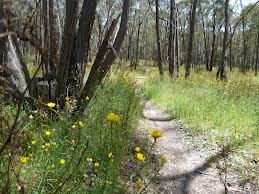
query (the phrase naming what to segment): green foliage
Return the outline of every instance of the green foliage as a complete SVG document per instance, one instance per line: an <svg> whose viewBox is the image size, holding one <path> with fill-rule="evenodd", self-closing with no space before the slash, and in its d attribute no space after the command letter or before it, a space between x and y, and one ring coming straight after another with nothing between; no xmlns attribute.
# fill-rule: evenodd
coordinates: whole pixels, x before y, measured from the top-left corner
<svg viewBox="0 0 259 194"><path fill-rule="evenodd" d="M129 148L132 144L133 133L142 109L138 98L135 93L135 89L130 81L122 78L106 82L102 89L100 89L94 99L91 100L89 107L80 119L77 115L72 116L69 112L74 105L74 99L67 99L66 108L63 110L55 110L51 108L38 108L38 110L33 112L26 111L22 114L29 118L19 135L20 146L10 156L12 160L12 167L9 171L11 181L9 182L12 193L18 193L18 190L24 188L27 193L53 193L59 189L59 193L123 193L125 190L124 185L130 180L122 180L119 178L124 167L125 157L130 155L132 151ZM8 172L8 153L6 153L6 157L1 157L0 162L0 172ZM8 177L0 175L0 188L4 188ZM106 117L110 113L114 113L116 119ZM10 115L13 115L13 109L6 109L6 111L11 110Z"/></svg>
<svg viewBox="0 0 259 194"><path fill-rule="evenodd" d="M238 72L229 73L229 82L215 81L215 74L203 71L193 72L191 79L187 80L183 78L172 80L168 78L160 79L156 74L146 81L144 88L147 97L151 99L156 103L165 108L174 115L178 117L191 126L193 131L204 134L212 140L212 142L222 145L230 144L234 146L235 152L238 158L233 157L237 166L245 166L246 170L244 172L250 171L249 176L255 176L255 164L250 162L258 158L256 147L259 141L258 126L259 94L258 87L259 82L258 77L243 75Z"/></svg>

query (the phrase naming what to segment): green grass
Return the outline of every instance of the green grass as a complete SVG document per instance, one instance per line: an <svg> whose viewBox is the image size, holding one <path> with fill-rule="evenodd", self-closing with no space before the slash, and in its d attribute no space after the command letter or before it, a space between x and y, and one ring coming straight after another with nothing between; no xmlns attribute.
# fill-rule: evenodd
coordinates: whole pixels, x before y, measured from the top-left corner
<svg viewBox="0 0 259 194"><path fill-rule="evenodd" d="M58 193L121 193L125 192L125 184L131 181L129 177L123 177L124 165L125 159L134 153L134 146L132 141L136 125L142 109L138 98L135 93L135 88L129 83L120 78L106 81L102 89L100 89L94 99L91 100L90 105L83 117L73 116L69 115L69 108L58 111L58 116L52 111L40 108L35 112L32 113L29 108L24 109L22 116L27 119L31 114L35 117L25 123L19 133L19 146L11 156L7 151L4 156L0 158L0 172L9 172L7 167L9 155L13 166L9 171L10 180L9 185L12 193L18 193L19 183L25 188L26 193L52 193L59 188L61 184L64 184ZM123 122L120 123L112 123L107 120L107 115L111 112L118 114ZM0 180L0 188L4 188L7 180L7 173L1 173ZM9 115L9 119L11 120L16 111L8 105L4 109ZM20 160L22 156L29 158L27 164L22 164ZM93 163L87 162L87 158L93 158ZM45 131L50 131L52 135L46 136ZM65 159L65 165L60 164L61 159ZM83 127L79 125L79 121L84 123ZM32 144L33 139L37 141L37 144ZM107 157L109 153L112 153L112 158ZM100 163L99 167L94 166L95 163ZM68 104L72 108L73 104L72 102ZM2 138L0 144L2 144L4 139ZM133 151L128 148L133 147Z"/></svg>
<svg viewBox="0 0 259 194"><path fill-rule="evenodd" d="M250 162L258 159L258 150L259 134L258 128L259 114L259 78L254 76L252 73L244 75L236 71L229 74L229 82L216 81L214 73L207 72L200 70L191 73L191 78L187 80L181 77L173 81L167 77L162 80L155 72L149 77L144 86L144 90L147 97L162 107L166 108L169 112L182 120L191 126L192 131L205 135L214 143L221 145L231 144L238 150L234 151L239 158L234 160L242 166L248 164L252 169L256 166ZM253 170L249 173L257 174Z"/></svg>

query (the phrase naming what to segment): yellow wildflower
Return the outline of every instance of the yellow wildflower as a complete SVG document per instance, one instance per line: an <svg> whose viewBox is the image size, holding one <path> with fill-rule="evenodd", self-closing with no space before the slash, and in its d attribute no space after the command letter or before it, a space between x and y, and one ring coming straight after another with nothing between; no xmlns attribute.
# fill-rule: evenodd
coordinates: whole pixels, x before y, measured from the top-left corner
<svg viewBox="0 0 259 194"><path fill-rule="evenodd" d="M112 182L110 181L106 181L106 183L108 186L112 185Z"/></svg>
<svg viewBox="0 0 259 194"><path fill-rule="evenodd" d="M51 146L50 143L46 143L45 145L46 147L50 147Z"/></svg>
<svg viewBox="0 0 259 194"><path fill-rule="evenodd" d="M71 143L74 144L76 143L75 140L72 140Z"/></svg>
<svg viewBox="0 0 259 194"><path fill-rule="evenodd" d="M113 157L113 153L111 151L108 155L108 158L112 158Z"/></svg>
<svg viewBox="0 0 259 194"><path fill-rule="evenodd" d="M40 146L43 148L41 149L45 149L45 145Z"/></svg>
<svg viewBox="0 0 259 194"><path fill-rule="evenodd" d="M112 123L121 123L121 119L119 115L116 114L111 112L112 113L109 113L107 117L108 121L110 121Z"/></svg>
<svg viewBox="0 0 259 194"><path fill-rule="evenodd" d="M52 135L51 134L51 132L52 131L49 130L45 131L45 135L48 136Z"/></svg>
<svg viewBox="0 0 259 194"><path fill-rule="evenodd" d="M50 168L55 169L56 166L54 164L50 166L52 167Z"/></svg>
<svg viewBox="0 0 259 194"><path fill-rule="evenodd" d="M101 165L99 164L101 163L98 162L94 163L95 168L96 167L99 167Z"/></svg>
<svg viewBox="0 0 259 194"><path fill-rule="evenodd" d="M137 178L136 182L136 186L138 190L143 186L143 181L139 178Z"/></svg>
<svg viewBox="0 0 259 194"><path fill-rule="evenodd" d="M163 132L159 130L152 130L148 133L156 140L158 138L160 138L163 134Z"/></svg>
<svg viewBox="0 0 259 194"><path fill-rule="evenodd" d="M87 96L86 99L87 100L91 99Z"/></svg>
<svg viewBox="0 0 259 194"><path fill-rule="evenodd" d="M34 140L30 143L33 145L35 145L37 142L38 141Z"/></svg>
<svg viewBox="0 0 259 194"><path fill-rule="evenodd" d="M88 156L86 160L88 161L86 162L92 163L93 161L93 159L89 157Z"/></svg>
<svg viewBox="0 0 259 194"><path fill-rule="evenodd" d="M27 163L29 158L24 156L20 157L21 164L22 163L24 164Z"/></svg>
<svg viewBox="0 0 259 194"><path fill-rule="evenodd" d="M32 120L34 118L33 115L30 115L29 118L30 119Z"/></svg>
<svg viewBox="0 0 259 194"><path fill-rule="evenodd" d="M78 123L80 127L84 127L85 126L84 122L80 121Z"/></svg>
<svg viewBox="0 0 259 194"><path fill-rule="evenodd" d="M138 152L140 152L141 148L140 150L140 147L135 147L135 151Z"/></svg>
<svg viewBox="0 0 259 194"><path fill-rule="evenodd" d="M137 159L141 161L144 161L145 159L144 155L141 153L137 153Z"/></svg>
<svg viewBox="0 0 259 194"><path fill-rule="evenodd" d="M55 142L51 142L53 146L54 144L54 146L58 144Z"/></svg>
<svg viewBox="0 0 259 194"><path fill-rule="evenodd" d="M53 108L57 105L55 103L51 102L50 102L46 105L50 108Z"/></svg>
<svg viewBox="0 0 259 194"><path fill-rule="evenodd" d="M60 164L63 165L65 164L65 160L64 159L60 159Z"/></svg>
<svg viewBox="0 0 259 194"><path fill-rule="evenodd" d="M72 129L75 129L76 127L76 125L72 125Z"/></svg>

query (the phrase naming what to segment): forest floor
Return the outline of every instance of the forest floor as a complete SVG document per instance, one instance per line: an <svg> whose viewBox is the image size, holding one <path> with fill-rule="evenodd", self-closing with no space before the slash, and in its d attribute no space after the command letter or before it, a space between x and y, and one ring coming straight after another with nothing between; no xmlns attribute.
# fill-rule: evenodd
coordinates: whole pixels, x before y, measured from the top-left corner
<svg viewBox="0 0 259 194"><path fill-rule="evenodd" d="M209 146L206 138L192 134L184 124L180 120L176 119L150 101L144 101L144 108L143 117L140 121L139 125L139 129L145 133L147 129L158 129L163 131L163 136L159 138L154 149L154 154L157 156L166 156L167 162L162 168L157 178L155 179L153 187L157 191L151 191L147 193L182 194L204 194L208 193L212 194L231 193L242 193L246 194L251 193L256 193L254 186L248 182L241 182L237 175L234 172L215 166L214 162L220 162L224 167L224 155L226 150ZM144 80L143 76L136 79L138 84L142 84Z"/></svg>

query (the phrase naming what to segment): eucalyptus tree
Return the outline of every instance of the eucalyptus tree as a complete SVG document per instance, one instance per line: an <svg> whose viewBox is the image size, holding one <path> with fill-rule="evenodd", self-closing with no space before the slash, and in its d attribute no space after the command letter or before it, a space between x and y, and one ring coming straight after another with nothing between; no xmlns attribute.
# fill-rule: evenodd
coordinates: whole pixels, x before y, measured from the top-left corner
<svg viewBox="0 0 259 194"><path fill-rule="evenodd" d="M120 22L120 27L117 29L117 22L104 30L111 33L109 35L105 34L101 41L107 43L107 47L101 47L105 44L103 42L97 54L104 51L103 61L97 58L96 59L87 79L86 85L83 84L90 47L90 43L98 4L98 0L76 0L72 1L68 0L60 2L56 0L44 0L37 2L25 0L20 2L0 2L0 34L6 35L0 38L1 43L0 52L1 76L6 76L2 79L8 80L14 89L21 93L28 90L33 98L38 98L46 102L59 100L61 103L66 95L72 96L81 102L87 96L91 98L109 70L120 49L122 43L126 32L128 19L128 12L130 5L130 0L116 1L119 6L122 1L122 12L118 7L118 13L121 12L116 20ZM24 41L29 42L31 47L37 49L40 54L42 59L40 67L43 67L43 77L36 79L32 79L29 74L27 65L21 52L19 52L20 46ZM24 25L20 25L22 16L16 17L12 8L14 4L18 7L25 4L31 12L27 12L27 19L24 23ZM62 16L64 15L64 23Z"/></svg>

